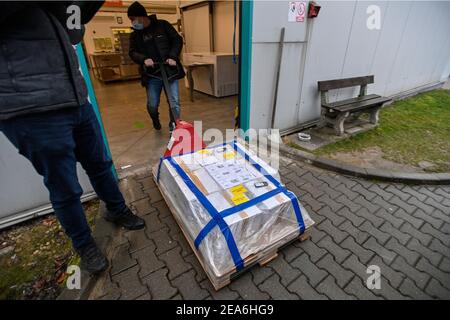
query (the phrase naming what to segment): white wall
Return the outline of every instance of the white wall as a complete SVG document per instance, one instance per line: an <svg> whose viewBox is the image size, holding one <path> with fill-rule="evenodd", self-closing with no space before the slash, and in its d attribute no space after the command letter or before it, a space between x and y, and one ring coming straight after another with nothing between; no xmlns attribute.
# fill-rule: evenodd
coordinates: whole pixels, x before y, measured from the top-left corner
<svg viewBox="0 0 450 320"><path fill-rule="evenodd" d="M450 1L319 1L322 8L318 18L301 23L287 21L288 1L254 1L253 30L251 112L250 126L254 128L267 128L270 124L270 118L275 77L275 69L280 28L286 27L286 42L282 65L275 127L285 129L320 118L320 101L316 81L374 74L376 82L368 87L368 92L389 96L441 81L447 77L450 60ZM381 11L381 30L369 30L366 25L368 5L378 5ZM341 99L356 94L358 88L332 91L331 99ZM307 23L310 27L310 37L306 54L301 56L306 47Z"/></svg>

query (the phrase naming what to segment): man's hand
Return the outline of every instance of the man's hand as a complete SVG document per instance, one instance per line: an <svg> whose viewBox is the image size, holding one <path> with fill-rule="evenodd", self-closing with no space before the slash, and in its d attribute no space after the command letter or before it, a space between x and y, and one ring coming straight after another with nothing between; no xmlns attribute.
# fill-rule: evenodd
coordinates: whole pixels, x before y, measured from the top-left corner
<svg viewBox="0 0 450 320"><path fill-rule="evenodd" d="M176 61L170 58L169 57L166 61L166 63L170 65L171 66L176 66L177 62L176 64Z"/></svg>
<svg viewBox="0 0 450 320"><path fill-rule="evenodd" d="M144 60L144 62L145 66L149 67L153 67L154 65L154 64L153 60L149 58L149 59Z"/></svg>

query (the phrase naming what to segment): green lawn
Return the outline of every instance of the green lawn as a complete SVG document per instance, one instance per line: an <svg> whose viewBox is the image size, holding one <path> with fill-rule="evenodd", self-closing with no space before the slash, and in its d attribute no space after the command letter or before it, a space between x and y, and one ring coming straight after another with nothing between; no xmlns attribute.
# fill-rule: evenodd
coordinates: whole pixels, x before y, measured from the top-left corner
<svg viewBox="0 0 450 320"><path fill-rule="evenodd" d="M314 152L318 155L325 155L340 152L360 151L368 148L377 146L382 149L384 158L399 163L417 166L420 161L429 161L436 165L431 171L438 172L450 172L450 90L434 90L395 103L381 111L379 126L374 129L335 143L322 147Z"/></svg>

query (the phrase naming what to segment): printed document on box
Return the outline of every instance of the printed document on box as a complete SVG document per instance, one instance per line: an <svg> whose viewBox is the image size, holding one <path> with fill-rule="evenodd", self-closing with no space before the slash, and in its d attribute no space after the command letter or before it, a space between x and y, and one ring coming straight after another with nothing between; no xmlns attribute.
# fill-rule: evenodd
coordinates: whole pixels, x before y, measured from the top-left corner
<svg viewBox="0 0 450 320"><path fill-rule="evenodd" d="M233 161L224 161L226 162L221 162L204 167L208 172L219 185L224 189L228 189L237 185L245 183L255 178L254 174L251 172L241 163Z"/></svg>

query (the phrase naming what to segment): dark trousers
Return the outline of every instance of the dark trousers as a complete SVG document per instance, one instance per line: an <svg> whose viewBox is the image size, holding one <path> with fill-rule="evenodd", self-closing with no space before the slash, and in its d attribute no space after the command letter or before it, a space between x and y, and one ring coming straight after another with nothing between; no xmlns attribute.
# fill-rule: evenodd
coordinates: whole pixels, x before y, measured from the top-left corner
<svg viewBox="0 0 450 320"><path fill-rule="evenodd" d="M56 215L59 221L72 241L73 246L77 249L92 241L91 233L80 200L83 191L78 180L76 168L77 162L81 163L87 174L95 191L101 200L105 201L108 211L112 214L119 214L127 208L112 171L112 161L107 152L101 132L100 126L91 104L87 104L81 107L43 113L32 114L7 120L0 121L0 129L24 157L30 160L35 169L44 179L44 183L50 194L50 200Z"/></svg>

